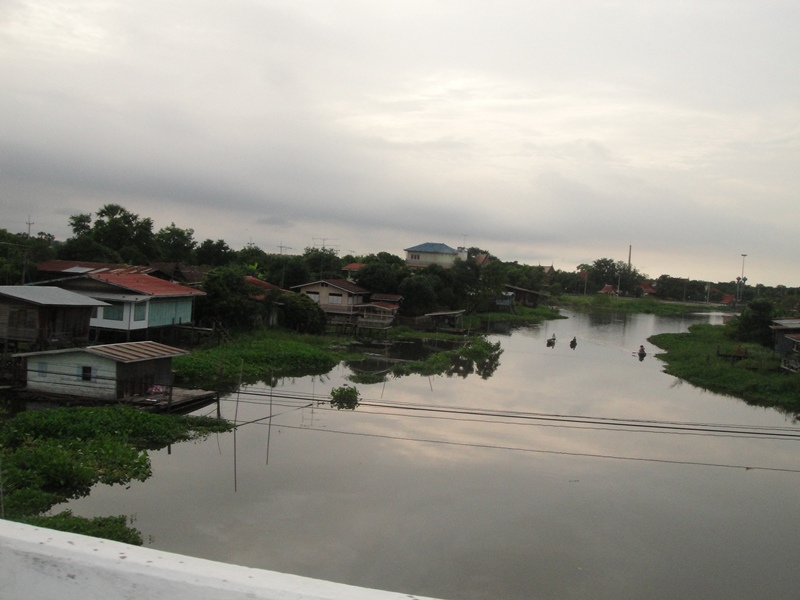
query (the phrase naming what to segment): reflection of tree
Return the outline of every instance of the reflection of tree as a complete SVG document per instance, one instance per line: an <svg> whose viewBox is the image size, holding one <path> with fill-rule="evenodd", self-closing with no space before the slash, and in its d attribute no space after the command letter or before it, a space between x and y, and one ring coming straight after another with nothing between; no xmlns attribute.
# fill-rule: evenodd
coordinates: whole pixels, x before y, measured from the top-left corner
<svg viewBox="0 0 800 600"><path fill-rule="evenodd" d="M493 375L500 363L499 359L502 352L499 342L493 344L479 337L460 347L431 354L423 360L393 362L390 358L374 358L362 361L352 361L345 364L355 372L349 379L358 383L379 383L385 380L390 372L395 378L414 374L428 376L436 375L457 376L464 378L471 374L478 374L481 378L486 379Z"/></svg>

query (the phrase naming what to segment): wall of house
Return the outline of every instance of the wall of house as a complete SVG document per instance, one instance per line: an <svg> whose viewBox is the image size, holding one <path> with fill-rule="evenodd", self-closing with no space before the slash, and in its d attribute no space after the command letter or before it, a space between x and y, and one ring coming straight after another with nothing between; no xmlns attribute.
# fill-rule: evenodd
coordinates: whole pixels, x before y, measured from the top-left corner
<svg viewBox="0 0 800 600"><path fill-rule="evenodd" d="M0 302L0 339L4 339L28 342L36 342L39 337L40 318L38 309L33 306L15 302L6 302Z"/></svg>
<svg viewBox="0 0 800 600"><path fill-rule="evenodd" d="M149 304L149 315L147 323L149 327L157 327L189 323L192 323L193 305L193 298L177 298L157 299L153 298Z"/></svg>
<svg viewBox="0 0 800 600"><path fill-rule="evenodd" d="M172 359L168 357L158 359L117 364L118 392L119 397L128 397L136 395L145 394L150 386L154 384L168 386L172 384L173 376L171 367Z"/></svg>
<svg viewBox="0 0 800 600"><path fill-rule="evenodd" d="M26 357L27 383L26 387L28 391L52 394L80 396L93 399L114 400L116 396L116 362L107 358L96 356L84 351L75 351Z"/></svg>
<svg viewBox="0 0 800 600"><path fill-rule="evenodd" d="M117 300L103 300L113 305L109 307L98 307L90 321L90 326L105 329L109 329L123 331L146 329L148 325L147 316L147 302L134 303Z"/></svg>
<svg viewBox="0 0 800 600"><path fill-rule="evenodd" d="M325 312L353 312L354 306L363 302L363 296L359 295L353 295L346 291L323 283L319 283L311 286L304 287L302 291L311 297L314 301L318 303Z"/></svg>
<svg viewBox="0 0 800 600"><path fill-rule="evenodd" d="M406 262L409 267L423 267L435 264L446 268L451 267L459 256L458 254L427 252L407 252ZM466 254L461 258L466 260Z"/></svg>

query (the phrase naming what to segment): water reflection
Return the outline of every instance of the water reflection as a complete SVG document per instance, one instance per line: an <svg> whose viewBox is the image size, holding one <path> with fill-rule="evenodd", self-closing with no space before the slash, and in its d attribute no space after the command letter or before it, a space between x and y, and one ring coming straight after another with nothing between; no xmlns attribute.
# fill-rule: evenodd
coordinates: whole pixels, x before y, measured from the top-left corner
<svg viewBox="0 0 800 600"><path fill-rule="evenodd" d="M491 338L502 343L502 356L489 378L439 375L396 377L358 386L363 402L355 412L339 411L317 401L351 380L352 370L343 364L323 377L280 380L274 388L252 386L222 402L223 415L241 424L236 436L220 435L199 444L180 444L152 455L154 478L130 488L97 488L89 498L68 505L79 515L136 514L136 525L159 549L365 586L449 599L611 598L794 598L800 579L793 559L800 551L800 538L791 526L800 497L796 440L765 437L759 428L789 434L798 428L779 413L699 390L664 373L646 338L655 333L683 331L700 317L672 319L643 315L600 323L580 314ZM738 436L710 431L710 424L745 425L753 430ZM544 342L554 334L560 340L577 339L576 349L563 342L549 349ZM650 356L643 363L632 358L641 344Z"/></svg>

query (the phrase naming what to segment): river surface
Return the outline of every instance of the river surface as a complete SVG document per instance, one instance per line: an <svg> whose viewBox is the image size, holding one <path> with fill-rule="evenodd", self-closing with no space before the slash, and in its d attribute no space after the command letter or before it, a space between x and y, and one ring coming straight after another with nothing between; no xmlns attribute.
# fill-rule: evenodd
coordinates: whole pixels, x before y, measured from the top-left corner
<svg viewBox="0 0 800 600"><path fill-rule="evenodd" d="M356 411L337 411L316 402L347 381L350 370L342 364L328 375L279 381L277 387L253 386L222 401L221 416L241 424L237 431L151 453L154 476L129 488L97 486L90 497L65 505L79 515L130 514L152 548L362 586L448 599L715 599L791 598L800 595L800 466L798 441L764 434L798 432L796 421L774 410L751 407L741 401L703 391L666 374L647 338L655 333L684 331L693 322L721 317L660 318L650 315L592 317L580 314L490 338L503 346L499 367L491 377L401 377L370 385L357 384L363 403ZM635 352L642 343L649 354L641 362ZM558 342L550 349L545 341L555 333ZM211 406L199 414L216 414Z"/></svg>

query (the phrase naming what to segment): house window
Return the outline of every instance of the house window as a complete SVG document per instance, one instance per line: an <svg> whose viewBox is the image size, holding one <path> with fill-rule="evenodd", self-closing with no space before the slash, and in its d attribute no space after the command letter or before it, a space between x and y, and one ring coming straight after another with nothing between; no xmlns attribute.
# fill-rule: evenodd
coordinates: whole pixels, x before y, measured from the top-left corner
<svg viewBox="0 0 800 600"><path fill-rule="evenodd" d="M147 308L147 304L143 302L139 302L134 305L134 321L144 321L146 318Z"/></svg>
<svg viewBox="0 0 800 600"><path fill-rule="evenodd" d="M91 366L80 366L81 374L81 381L92 381L92 371L93 371Z"/></svg>
<svg viewBox="0 0 800 600"><path fill-rule="evenodd" d="M111 303L111 305L103 308L103 318L106 320L119 321L123 321L124 307L122 303Z"/></svg>
<svg viewBox="0 0 800 600"><path fill-rule="evenodd" d="M318 304L320 303L320 301L319 292L306 292L306 293L311 300Z"/></svg>
<svg viewBox="0 0 800 600"><path fill-rule="evenodd" d="M333 293L329 294L328 299L329 304L337 305L341 305L342 303L342 295L340 294L336 294Z"/></svg>
<svg viewBox="0 0 800 600"><path fill-rule="evenodd" d="M40 379L47 379L47 374L48 366L46 362L38 362L37 365L37 377Z"/></svg>
<svg viewBox="0 0 800 600"><path fill-rule="evenodd" d="M410 256L411 260L420 260L420 255L418 254L411 254Z"/></svg>

